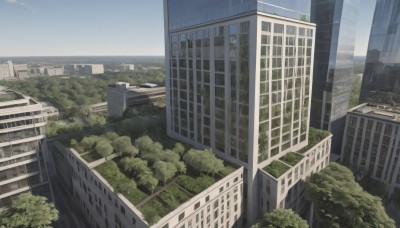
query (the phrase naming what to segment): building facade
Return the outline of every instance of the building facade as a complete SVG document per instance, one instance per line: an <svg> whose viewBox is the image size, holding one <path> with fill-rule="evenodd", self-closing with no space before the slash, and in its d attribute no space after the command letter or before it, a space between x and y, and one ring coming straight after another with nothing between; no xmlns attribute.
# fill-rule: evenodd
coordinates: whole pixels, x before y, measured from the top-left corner
<svg viewBox="0 0 400 228"><path fill-rule="evenodd" d="M0 195L0 210L11 205L13 199L15 199L19 194L30 191L34 194L44 195L51 199L51 194L47 170L46 155L41 150L41 145L42 141L45 137L45 131L46 117L42 111L42 104L20 94L12 91L0 91L0 98L1 99L0 106Z"/></svg>
<svg viewBox="0 0 400 228"><path fill-rule="evenodd" d="M64 71L62 67L49 67L44 69L44 74L48 76L57 76L64 75Z"/></svg>
<svg viewBox="0 0 400 228"><path fill-rule="evenodd" d="M130 86L129 83L122 82L118 82L113 85L108 86L107 91L107 97L108 115L111 117L119 118L123 116L124 112L129 108L145 104L161 99L165 99L165 87L143 88L145 87Z"/></svg>
<svg viewBox="0 0 400 228"><path fill-rule="evenodd" d="M0 64L0 80L2 80L13 79L15 76L14 71L14 67L12 62L10 61L5 62L7 63Z"/></svg>
<svg viewBox="0 0 400 228"><path fill-rule="evenodd" d="M122 72L134 71L135 67L134 68L134 64L119 64L121 65L117 65L115 68L115 71Z"/></svg>
<svg viewBox="0 0 400 228"><path fill-rule="evenodd" d="M392 194L395 189L400 190L400 162L399 158L400 154L400 109L394 109L388 106L374 106L366 104L362 104L350 110L347 115L345 132L343 136L343 144L341 156L341 161L348 165L363 175L367 175L378 181L389 183L389 192Z"/></svg>
<svg viewBox="0 0 400 228"><path fill-rule="evenodd" d="M312 0L311 21L317 25L316 34L315 55L312 96L311 109L311 126L317 128L330 131L333 135L332 148L333 153L340 154L342 142L342 135L344 130L345 118L347 112L352 88L353 72L353 64L356 29L355 24L357 23L358 9L360 5L360 0Z"/></svg>
<svg viewBox="0 0 400 228"><path fill-rule="evenodd" d="M367 102L373 104L386 104L394 106L398 106L400 102L400 31L399 27L400 21L400 2L397 0L378 0L376 5L374 17L371 30L365 68L361 87L360 102L361 103Z"/></svg>
<svg viewBox="0 0 400 228"><path fill-rule="evenodd" d="M169 136L201 148L211 148L216 155L225 160L245 167L246 172L244 194L245 203L243 220L244 226L251 225L262 215L259 206L261 192L259 184L261 170L272 162L292 151L296 151L308 145L308 140L315 33L315 25L308 22L310 14L310 1L218 1L214 0L200 1L164 0L166 63L167 131Z"/></svg>
<svg viewBox="0 0 400 228"><path fill-rule="evenodd" d="M241 226L236 223L242 212L243 168L239 168L200 193L194 196L172 211L160 219L154 224L150 225L145 219L139 208L154 197L150 196L145 201L134 206L124 195L117 193L103 177L96 170L97 167L106 162L105 158L96 161L88 162L83 159L79 153L72 149L66 148L61 143L56 143L57 150L53 150L53 156L58 174L67 188L72 194L86 217L93 227L103 228L114 227L120 228L124 227L141 228L146 227L161 228L184 227L230 227L236 225Z"/></svg>

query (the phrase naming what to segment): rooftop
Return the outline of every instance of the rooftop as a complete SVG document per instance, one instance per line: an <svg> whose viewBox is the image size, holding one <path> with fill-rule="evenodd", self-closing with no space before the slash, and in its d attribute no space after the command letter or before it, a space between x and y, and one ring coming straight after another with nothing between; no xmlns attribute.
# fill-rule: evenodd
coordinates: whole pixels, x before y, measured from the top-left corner
<svg viewBox="0 0 400 228"><path fill-rule="evenodd" d="M400 110L399 108L385 105L380 105L362 104L350 110L350 112L355 113L359 113L378 118L383 119L390 120L398 122L400 121Z"/></svg>
<svg viewBox="0 0 400 228"><path fill-rule="evenodd" d="M0 91L0 102L4 102L16 100L25 98L22 95L17 93L13 91L7 90L4 90Z"/></svg>

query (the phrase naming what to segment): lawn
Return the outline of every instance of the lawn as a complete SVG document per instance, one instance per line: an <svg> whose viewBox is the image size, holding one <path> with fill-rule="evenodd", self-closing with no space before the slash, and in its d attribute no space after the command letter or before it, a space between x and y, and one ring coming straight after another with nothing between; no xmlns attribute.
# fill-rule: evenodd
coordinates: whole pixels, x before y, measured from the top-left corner
<svg viewBox="0 0 400 228"><path fill-rule="evenodd" d="M272 164L270 164L263 169L267 172L276 178L278 178L288 170L291 168L287 165L279 161L275 160L270 163Z"/></svg>
<svg viewBox="0 0 400 228"><path fill-rule="evenodd" d="M293 152L290 152L284 156L279 159L284 162L289 165L293 166L295 165L305 157L301 155Z"/></svg>

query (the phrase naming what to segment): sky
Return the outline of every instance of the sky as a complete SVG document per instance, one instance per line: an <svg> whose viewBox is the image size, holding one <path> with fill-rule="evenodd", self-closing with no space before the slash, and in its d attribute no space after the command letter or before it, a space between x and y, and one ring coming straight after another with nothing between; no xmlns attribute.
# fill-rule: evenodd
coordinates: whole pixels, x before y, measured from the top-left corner
<svg viewBox="0 0 400 228"><path fill-rule="evenodd" d="M164 35L163 0L158 0L0 0L0 56L100 56L115 55L158 56L164 55ZM355 55L365 55L368 43L371 21L376 0L361 0L362 4L360 11L357 35Z"/></svg>

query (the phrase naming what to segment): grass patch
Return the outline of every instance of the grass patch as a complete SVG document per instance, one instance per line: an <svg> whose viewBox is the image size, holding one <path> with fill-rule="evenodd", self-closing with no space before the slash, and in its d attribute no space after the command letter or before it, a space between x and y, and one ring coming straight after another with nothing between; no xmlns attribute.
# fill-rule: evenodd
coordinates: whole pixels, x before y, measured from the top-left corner
<svg viewBox="0 0 400 228"><path fill-rule="evenodd" d="M230 166L225 166L224 169L219 173L225 177L227 176L236 170L236 169Z"/></svg>
<svg viewBox="0 0 400 228"><path fill-rule="evenodd" d="M324 139L328 137L330 134L330 132L313 128L309 128L308 145L304 147L298 151L296 152L302 154L306 152Z"/></svg>
<svg viewBox="0 0 400 228"><path fill-rule="evenodd" d="M158 195L165 203L167 203L170 210L171 211L177 208L177 207L191 198L191 196L184 192L176 185L172 185Z"/></svg>
<svg viewBox="0 0 400 228"><path fill-rule="evenodd" d="M97 160L103 158L100 155L95 152L89 152L89 153L82 155L81 158L82 158L88 162L89 163L90 163Z"/></svg>
<svg viewBox="0 0 400 228"><path fill-rule="evenodd" d="M290 152L284 156L280 158L280 160L285 162L285 163L290 165L293 166L295 165L305 157L303 156L293 152Z"/></svg>
<svg viewBox="0 0 400 228"><path fill-rule="evenodd" d="M125 195L124 196L131 202L135 205L136 204L138 204L148 197L149 196L145 193L139 190L140 189L136 189L132 191L129 194Z"/></svg>
<svg viewBox="0 0 400 228"><path fill-rule="evenodd" d="M154 224L160 220L163 216L167 215L169 210L159 199L155 198L143 205L140 209L145 219L150 225Z"/></svg>
<svg viewBox="0 0 400 228"><path fill-rule="evenodd" d="M203 191L216 182L215 179L209 176L201 176L197 178L194 178L187 175L182 175L178 177L177 176L176 183L178 184L188 191L194 194L197 194Z"/></svg>
<svg viewBox="0 0 400 228"><path fill-rule="evenodd" d="M276 178L278 178L288 170L290 169L290 167L283 163L279 161L275 160L270 163L272 164L270 164L263 169L267 172Z"/></svg>

